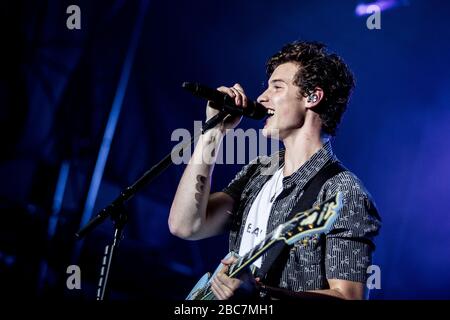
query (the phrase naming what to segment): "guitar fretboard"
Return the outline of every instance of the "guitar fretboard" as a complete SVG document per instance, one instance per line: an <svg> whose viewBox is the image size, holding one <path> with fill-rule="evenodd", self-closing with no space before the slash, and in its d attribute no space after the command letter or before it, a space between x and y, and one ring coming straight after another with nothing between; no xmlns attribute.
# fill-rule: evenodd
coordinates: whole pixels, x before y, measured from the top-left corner
<svg viewBox="0 0 450 320"><path fill-rule="evenodd" d="M231 277L236 277L246 267L252 263L257 259L270 247L279 240L273 239L271 237L265 239L261 242L255 247L243 256L238 259L230 268L229 275Z"/></svg>

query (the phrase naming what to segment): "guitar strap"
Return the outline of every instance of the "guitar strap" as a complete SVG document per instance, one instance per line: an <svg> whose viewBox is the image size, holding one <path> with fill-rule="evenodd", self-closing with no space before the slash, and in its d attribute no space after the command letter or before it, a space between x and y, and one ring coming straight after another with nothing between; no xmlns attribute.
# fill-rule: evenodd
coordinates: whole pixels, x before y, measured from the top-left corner
<svg viewBox="0 0 450 320"><path fill-rule="evenodd" d="M305 185L303 194L288 216L285 221L292 219L297 213L305 211L311 208L316 200L321 189L325 182L340 173L347 170L342 164L336 161L329 160L309 182ZM289 257L290 248L286 245L284 241L278 241L268 252L263 262L261 267L257 272L256 277L259 277L267 285L278 286L284 268Z"/></svg>

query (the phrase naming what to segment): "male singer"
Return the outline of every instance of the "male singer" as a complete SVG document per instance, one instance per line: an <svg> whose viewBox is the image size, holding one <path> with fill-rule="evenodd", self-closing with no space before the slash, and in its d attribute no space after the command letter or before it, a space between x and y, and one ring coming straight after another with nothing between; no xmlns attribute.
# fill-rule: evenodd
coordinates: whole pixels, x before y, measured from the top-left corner
<svg viewBox="0 0 450 320"><path fill-rule="evenodd" d="M181 179L170 210L169 225L171 233L184 239L195 240L210 237L226 231L230 232L229 248L241 255L246 253L278 225L284 221L297 202L308 201L302 197L318 176L325 177L329 165L344 168L327 177L312 200L314 206L339 192L343 192L343 207L330 232L293 245L284 261L275 261L273 268L280 270L278 276L270 279L255 279L247 275L238 279L227 277L227 271L234 258L223 260L223 269L212 281L212 290L217 299L228 299L249 291L275 299L311 297L323 297L347 299L363 299L367 297L366 290L367 268L371 265L374 246L373 239L380 227L380 219L371 197L359 179L341 165L332 150L330 138L335 135L354 86L353 76L348 67L338 55L329 52L323 44L312 42L295 42L286 45L267 61L268 87L257 99L267 110L268 116L263 131L264 136L280 138L285 148L278 153L279 167L272 175L262 175L263 162L259 157L244 167L223 191L210 194L210 184L216 153L209 151L218 149L227 129L234 129L242 118L238 116L228 117L220 125L204 134L199 141ZM241 85L236 84L232 87L221 87L217 89L233 98L237 106L247 108L247 98ZM212 108L210 100L206 111L207 119L219 112ZM260 268L265 259L255 260L255 266ZM256 290L243 290L250 287ZM208 150L209 159L204 150Z"/></svg>

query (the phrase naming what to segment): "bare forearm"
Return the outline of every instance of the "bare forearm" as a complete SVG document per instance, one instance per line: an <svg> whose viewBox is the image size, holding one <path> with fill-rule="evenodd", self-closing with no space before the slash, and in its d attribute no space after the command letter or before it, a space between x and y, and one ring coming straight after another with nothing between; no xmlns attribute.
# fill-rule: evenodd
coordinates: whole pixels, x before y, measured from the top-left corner
<svg viewBox="0 0 450 320"><path fill-rule="evenodd" d="M302 292L296 292L285 289L272 287L270 286L261 285L262 290L266 292L270 298L275 299L331 299L354 300L361 300L365 298L364 289L363 285L359 283L349 281L337 280L339 285L331 288L330 289L314 290Z"/></svg>
<svg viewBox="0 0 450 320"><path fill-rule="evenodd" d="M218 151L223 135L219 130L212 129L200 137L192 156L183 174L173 201L169 217L169 226L172 233L180 237L189 239L200 229L206 218L206 211L211 187L210 183L211 177Z"/></svg>
<svg viewBox="0 0 450 320"><path fill-rule="evenodd" d="M314 299L312 300L331 299L344 299L340 294L336 292L332 289L311 291L301 292L296 292L285 289L262 285L261 290L267 295L266 297L273 300L287 300L298 299L307 300Z"/></svg>
<svg viewBox="0 0 450 320"><path fill-rule="evenodd" d="M359 282L337 279L327 279L330 289L322 290L316 290L312 292L314 292L331 296L338 298L349 300L361 300L366 298L365 287L363 283Z"/></svg>
<svg viewBox="0 0 450 320"><path fill-rule="evenodd" d="M321 290L307 291L310 293L321 295L325 296L324 298L326 298L326 296L331 297L337 298L340 299L347 299L341 291L337 289L323 289L325 290Z"/></svg>

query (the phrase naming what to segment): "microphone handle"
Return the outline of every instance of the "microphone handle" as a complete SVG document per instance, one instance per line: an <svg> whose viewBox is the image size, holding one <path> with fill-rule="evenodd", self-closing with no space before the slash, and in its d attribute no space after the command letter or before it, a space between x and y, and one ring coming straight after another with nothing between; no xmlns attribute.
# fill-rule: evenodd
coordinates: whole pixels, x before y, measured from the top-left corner
<svg viewBox="0 0 450 320"><path fill-rule="evenodd" d="M207 99L213 102L211 105L212 108L222 111L227 112L234 115L241 115L255 119L259 120L264 118L267 116L267 112L266 108L259 103L252 101L248 101L246 108L239 107L235 105L234 99L226 94L214 89L209 88L196 83L184 82L182 87L186 89L192 93L196 96Z"/></svg>

